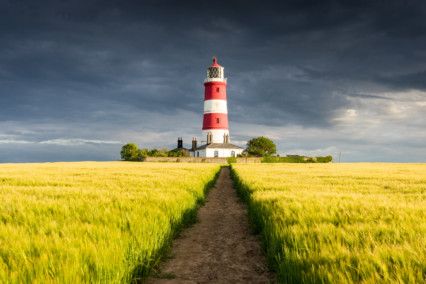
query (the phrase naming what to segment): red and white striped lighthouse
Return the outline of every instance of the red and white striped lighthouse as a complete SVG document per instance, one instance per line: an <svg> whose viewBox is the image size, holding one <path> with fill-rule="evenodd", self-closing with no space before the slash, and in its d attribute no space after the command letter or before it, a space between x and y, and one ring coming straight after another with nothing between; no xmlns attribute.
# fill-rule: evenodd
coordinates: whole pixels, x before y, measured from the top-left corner
<svg viewBox="0 0 426 284"><path fill-rule="evenodd" d="M202 134L201 142L206 144L215 143L230 143L229 134L227 104L226 94L227 78L224 78L224 68L217 63L217 59L214 57L214 62L211 66L207 68L207 77L204 81L205 90L204 103L204 110Z"/></svg>
<svg viewBox="0 0 426 284"><path fill-rule="evenodd" d="M192 149L188 151L192 157L213 157L217 158L222 157L235 157L243 152L243 148L230 143L228 122L227 101L226 94L227 80L224 76L224 68L217 63L217 59L214 57L214 63L207 68L207 77L204 81L205 90L203 124L202 133L201 146L197 147L197 139L193 138L192 145Z"/></svg>

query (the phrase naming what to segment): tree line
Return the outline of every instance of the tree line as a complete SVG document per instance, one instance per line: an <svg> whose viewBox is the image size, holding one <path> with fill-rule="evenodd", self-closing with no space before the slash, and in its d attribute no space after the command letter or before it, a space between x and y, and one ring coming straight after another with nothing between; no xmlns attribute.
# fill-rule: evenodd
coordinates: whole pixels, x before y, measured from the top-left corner
<svg viewBox="0 0 426 284"><path fill-rule="evenodd" d="M160 150L156 148L150 150L146 148L139 149L134 143L128 143L122 147L120 154L122 160L131 161L135 161L140 160L144 157L185 157L189 156L188 151L182 150L167 150L167 148L163 148ZM247 147L244 152L245 153L238 155L245 157L267 157L276 154L276 147L275 143L271 140L262 136L262 137L253 138L247 142Z"/></svg>
<svg viewBox="0 0 426 284"><path fill-rule="evenodd" d="M167 150L167 148L163 148L160 150L156 148L150 150L146 148L139 149L134 143L128 143L122 147L120 154L122 160L131 161L135 161L140 160L144 157L185 157L189 156L188 151L176 150Z"/></svg>
<svg viewBox="0 0 426 284"><path fill-rule="evenodd" d="M255 138L253 138L247 142L245 151L237 156L242 157L265 157L261 162L272 163L278 162L297 163L326 163L332 161L332 156L309 158L305 159L305 157L281 157L277 154L276 145L272 140L262 136ZM139 149L134 143L130 143L123 146L121 152L121 159L128 161L137 161L144 157L188 157L190 153L186 150L168 150L164 148L160 150L155 148L151 150L145 148Z"/></svg>

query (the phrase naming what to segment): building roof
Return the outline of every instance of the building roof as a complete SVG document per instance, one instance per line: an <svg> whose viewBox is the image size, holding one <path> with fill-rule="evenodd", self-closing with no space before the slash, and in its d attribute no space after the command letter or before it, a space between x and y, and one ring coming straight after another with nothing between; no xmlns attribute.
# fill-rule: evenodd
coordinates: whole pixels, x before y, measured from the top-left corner
<svg viewBox="0 0 426 284"><path fill-rule="evenodd" d="M207 148L224 149L242 149L244 148L228 143L212 143L210 144L206 144L196 148L195 150L202 150Z"/></svg>
<svg viewBox="0 0 426 284"><path fill-rule="evenodd" d="M177 148L170 150L173 151L189 151L192 149L188 149L181 147L183 148Z"/></svg>
<svg viewBox="0 0 426 284"><path fill-rule="evenodd" d="M208 68L213 67L223 67L217 63L217 58L215 57L214 56L213 61L214 63Z"/></svg>

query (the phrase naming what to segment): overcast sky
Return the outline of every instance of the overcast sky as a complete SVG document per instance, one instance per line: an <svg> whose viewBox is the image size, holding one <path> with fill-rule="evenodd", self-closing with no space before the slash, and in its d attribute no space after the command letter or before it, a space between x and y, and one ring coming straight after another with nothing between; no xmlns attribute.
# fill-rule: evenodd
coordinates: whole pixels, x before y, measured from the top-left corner
<svg viewBox="0 0 426 284"><path fill-rule="evenodd" d="M333 155L336 161L341 151L343 162L426 162L426 1L318 1L105 1L30 1L0 0L0 162L27 162L101 160L119 160L121 146L132 141L141 148L174 148L180 135L189 149L192 137L201 138L204 88L203 81L213 56L217 56L228 80L227 94L231 143L243 146L251 137L263 136L271 138L276 144L279 154L320 155Z"/></svg>

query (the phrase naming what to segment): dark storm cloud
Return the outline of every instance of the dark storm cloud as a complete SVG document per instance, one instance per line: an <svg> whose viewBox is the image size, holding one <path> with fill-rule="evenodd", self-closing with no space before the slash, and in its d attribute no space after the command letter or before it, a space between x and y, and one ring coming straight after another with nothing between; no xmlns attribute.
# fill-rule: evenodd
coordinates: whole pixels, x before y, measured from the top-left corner
<svg viewBox="0 0 426 284"><path fill-rule="evenodd" d="M338 117L359 104L352 99L385 99L390 103L398 98L379 95L383 92L413 90L425 90L426 54L426 1L298 1L287 1L112 1L0 1L0 122L18 122L39 130L35 133L18 134L13 127L0 129L0 134L32 141L41 141L63 137L78 138L94 135L96 139L108 139L109 132L121 133L130 127L134 132L136 123L143 129L161 132L174 131L172 125L162 117L172 117L189 129L198 129L201 124L201 114L199 120L184 121L183 112L198 114L202 113L203 83L206 68L212 55L217 55L229 79L228 96L231 123L248 123L253 125L317 127L332 128L341 123ZM43 125L60 124L63 128L43 131Z"/></svg>

